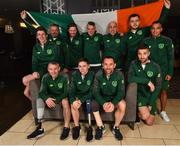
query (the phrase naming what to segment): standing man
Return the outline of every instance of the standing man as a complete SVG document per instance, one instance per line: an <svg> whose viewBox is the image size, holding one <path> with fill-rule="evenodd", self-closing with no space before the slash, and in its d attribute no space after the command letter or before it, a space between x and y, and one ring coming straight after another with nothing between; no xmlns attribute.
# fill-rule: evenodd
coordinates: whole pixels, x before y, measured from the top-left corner
<svg viewBox="0 0 180 146"><path fill-rule="evenodd" d="M108 29L109 33L103 36L103 44L104 46L103 51L102 53L103 57L108 56L112 56L115 60L116 64L116 68L118 69L122 69L123 67L124 60L125 50L124 44L122 38L118 32L117 31L117 23L115 21L111 21L108 25Z"/></svg>
<svg viewBox="0 0 180 146"><path fill-rule="evenodd" d="M41 79L44 74L47 73L47 66L50 61L56 61L60 63L61 65L63 61L62 62L63 55L62 51L58 46L48 42L47 35L47 34L46 30L42 27L38 27L36 31L37 31L36 34L37 42L36 44L33 48L32 59L32 74L27 75L24 77L23 78L23 83L26 87L24 91L25 96L31 99L31 96L29 90L29 84L31 80L37 79Z"/></svg>
<svg viewBox="0 0 180 146"><path fill-rule="evenodd" d="M174 56L174 46L171 39L162 35L161 34L162 30L162 26L160 22L157 21L153 23L151 27L151 36L147 38L143 41L144 43L145 44L149 46L151 54L150 56L152 60L156 62L161 67L162 73L162 86L160 94L161 112L160 114L164 121L169 122L170 120L165 110L165 109L167 102L167 90L169 87L169 82L172 78L173 74Z"/></svg>
<svg viewBox="0 0 180 146"><path fill-rule="evenodd" d="M124 83L124 79L123 74L119 70L115 70L116 66L116 64L114 58L110 56L106 56L103 60L102 67L103 65L103 69L98 71L96 74L94 82L93 92L95 99L92 103L92 110L96 121L97 127L95 137L95 139L99 140L102 138L103 134L105 131L105 127L103 124L99 111L101 109L105 112L109 113L115 111L114 118L115 116L115 122L113 127L112 132L117 140L121 140L124 138L123 137L119 129L120 122L121 122L125 113L126 104L123 98L124 98L125 94Z"/></svg>
<svg viewBox="0 0 180 146"><path fill-rule="evenodd" d="M38 138L44 135L44 130L42 127L42 120L44 112L45 106L46 106L51 109L55 107L57 103L58 104L62 104L63 109L64 123L64 127L61 135L60 138L62 140L66 139L68 137L70 129L70 109L68 100L67 95L68 97L68 84L69 82L68 77L66 74L62 73L60 73L60 65L56 62L50 62L48 65L48 73L44 75L41 82L41 86L39 94L39 98L37 100L37 116L38 122L36 130L26 137L29 139L36 138Z"/></svg>
<svg viewBox="0 0 180 146"><path fill-rule="evenodd" d="M77 70L78 61L81 57L82 59L83 53L83 43L82 36L79 35L77 25L75 23L71 23L70 25L69 23L68 30L68 38L66 39L67 47L65 53L65 64L67 65L65 65L69 71L70 71L76 68Z"/></svg>
<svg viewBox="0 0 180 146"><path fill-rule="evenodd" d="M131 83L137 83L137 102L139 114L140 119L144 120L147 125L153 125L154 121L154 116L157 112L156 103L161 87L161 73L159 65L154 62L151 60L149 60L150 52L148 47L147 46L143 46L138 48L138 60L136 60L132 61L132 62L129 69L128 78L128 82Z"/></svg>
<svg viewBox="0 0 180 146"><path fill-rule="evenodd" d="M140 28L140 16L137 14L134 14L130 15L128 20L129 24L129 28L130 28L126 35L124 36L126 48L126 71L128 71L129 66L132 60L136 59L137 49L138 47L141 43L143 39L149 35L150 31L150 27ZM160 22L164 22L166 18L171 5L171 4L170 0L164 0L164 6L161 15L159 19Z"/></svg>
<svg viewBox="0 0 180 146"><path fill-rule="evenodd" d="M82 107L86 109L86 105L91 103L87 103L87 100L92 100L92 88L94 77L94 73L91 71L89 71L89 67L90 68L88 60L84 58L83 58L78 61L78 71L73 72L71 80L70 89L70 93L69 98L70 96L71 110L74 122L74 127L72 133L73 139L77 139L79 137L81 128L79 122L79 115L80 117L79 108ZM86 140L89 141L93 139L93 135L92 134L93 130L90 126L87 130L87 135ZM84 110L86 111L88 110Z"/></svg>
<svg viewBox="0 0 180 146"><path fill-rule="evenodd" d="M100 53L102 46L102 35L96 32L96 28L95 23L90 21L89 23L88 21L87 28L87 32L82 34L84 44L83 53L83 57L87 58L89 61L91 68L91 69L95 69L96 70L100 68L101 66L101 57Z"/></svg>

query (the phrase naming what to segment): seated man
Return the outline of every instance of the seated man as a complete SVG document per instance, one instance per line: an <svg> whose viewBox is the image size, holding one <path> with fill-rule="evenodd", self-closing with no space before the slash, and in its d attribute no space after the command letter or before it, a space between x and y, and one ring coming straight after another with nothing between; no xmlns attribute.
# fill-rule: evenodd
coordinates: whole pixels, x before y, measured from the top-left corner
<svg viewBox="0 0 180 146"><path fill-rule="evenodd" d="M81 128L79 122L79 108L82 107L86 107L86 104L91 104L89 103L91 102L87 103L87 101L92 99L92 88L94 76L94 73L91 71L89 71L90 66L88 60L85 58L83 58L78 61L78 71L73 72L70 87L70 93L69 98L70 96L71 110L74 122L74 126L75 126L72 131L72 135L73 139L77 139L79 137ZM86 140L89 141L93 139L92 130L93 130L91 126L87 130L87 135ZM87 109L88 114L90 114L90 110ZM88 125L90 126L92 125Z"/></svg>
<svg viewBox="0 0 180 146"><path fill-rule="evenodd" d="M142 46L138 48L138 60L134 60L131 64L129 69L128 78L128 82L131 83L137 83L138 87L137 92L137 102L139 113L139 117L148 125L153 125L154 121L154 116L156 113L156 101L161 88L161 78L160 69L159 65L149 59L150 52L147 46Z"/></svg>
<svg viewBox="0 0 180 146"><path fill-rule="evenodd" d="M44 130L41 125L42 125L42 122L41 121L43 117L45 106L46 106L51 109L55 108L56 104L62 104L63 109L64 121L64 126L63 131L60 138L62 140L66 139L68 137L70 129L70 110L69 103L67 98L68 92L68 78L66 74L62 73L60 73L60 67L58 63L56 62L50 62L48 65L48 73L44 75L42 79L41 84L39 95L39 97L37 100L37 112L38 124L36 130L26 137L29 139L36 138L38 138L44 135Z"/></svg>
<svg viewBox="0 0 180 146"><path fill-rule="evenodd" d="M97 140L101 139L104 132L105 132L105 128L102 121L99 111L101 106L105 113L106 112L111 112L115 111L115 122L113 127L112 132L117 140L121 140L124 138L123 137L119 129L119 126L122 119L125 113L126 104L123 98L125 96L124 83L124 79L123 74L119 71L114 69L117 67L113 57L109 56L105 56L102 63L103 67L103 70L99 70L96 74L94 82L93 93L95 98L96 99L92 101L92 109L96 122L97 126L95 137Z"/></svg>

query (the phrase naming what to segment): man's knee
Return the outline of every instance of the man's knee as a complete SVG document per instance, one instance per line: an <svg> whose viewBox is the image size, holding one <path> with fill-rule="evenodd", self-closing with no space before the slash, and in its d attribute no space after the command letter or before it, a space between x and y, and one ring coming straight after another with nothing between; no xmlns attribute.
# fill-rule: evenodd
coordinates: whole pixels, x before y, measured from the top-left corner
<svg viewBox="0 0 180 146"><path fill-rule="evenodd" d="M66 98L62 100L62 107L66 109L68 108L69 109L70 108L68 99Z"/></svg>
<svg viewBox="0 0 180 146"><path fill-rule="evenodd" d="M96 112L99 111L100 106L99 105L94 99L91 103L92 112Z"/></svg>
<svg viewBox="0 0 180 146"><path fill-rule="evenodd" d="M126 106L126 102L123 100L121 100L118 104L117 106L118 110L122 111L120 112L125 112Z"/></svg>

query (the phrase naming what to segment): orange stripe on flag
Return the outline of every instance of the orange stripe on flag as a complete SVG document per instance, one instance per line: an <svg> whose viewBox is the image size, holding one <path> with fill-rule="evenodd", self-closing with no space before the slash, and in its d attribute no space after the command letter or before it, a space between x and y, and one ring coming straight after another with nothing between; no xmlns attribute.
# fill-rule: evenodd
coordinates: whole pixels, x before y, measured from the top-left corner
<svg viewBox="0 0 180 146"><path fill-rule="evenodd" d="M144 27L149 26L155 21L159 19L163 6L163 0L159 0L158 2L154 2L149 4L146 4L144 5L131 8L124 9L120 10L117 10L117 18L118 28L118 32L122 32L124 33L128 31L128 18L131 14L135 13L139 15L140 15L141 23L140 27Z"/></svg>

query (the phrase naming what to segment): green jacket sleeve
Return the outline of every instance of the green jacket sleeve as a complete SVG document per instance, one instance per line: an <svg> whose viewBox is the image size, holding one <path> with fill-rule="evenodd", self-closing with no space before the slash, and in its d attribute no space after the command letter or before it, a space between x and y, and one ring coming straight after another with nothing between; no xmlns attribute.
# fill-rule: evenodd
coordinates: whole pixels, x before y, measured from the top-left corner
<svg viewBox="0 0 180 146"><path fill-rule="evenodd" d="M162 24L166 21L169 11L169 9L167 9L164 5L159 19L157 20Z"/></svg>
<svg viewBox="0 0 180 146"><path fill-rule="evenodd" d="M61 95L54 97L59 101L63 99L68 97L69 84L69 80L67 75L66 74L62 75L65 77L63 84L63 93Z"/></svg>
<svg viewBox="0 0 180 146"><path fill-rule="evenodd" d="M168 65L168 74L172 76L173 74L174 59L174 46L171 40L170 41L168 44L167 49L167 51L168 55L167 53Z"/></svg>
<svg viewBox="0 0 180 146"><path fill-rule="evenodd" d="M49 97L47 92L47 88L46 75L48 74L44 75L41 81L41 84L39 94L39 98L42 98L45 102Z"/></svg>
<svg viewBox="0 0 180 146"><path fill-rule="evenodd" d="M99 104L103 106L103 105L105 102L105 101L100 93L100 87L98 77L98 72L95 76L93 90L93 94L95 98L95 99Z"/></svg>
<svg viewBox="0 0 180 146"><path fill-rule="evenodd" d="M150 80L144 77L137 77L135 74L135 70L133 66L133 62L132 62L129 68L128 75L128 82L131 83L135 82L136 83L144 84L148 84Z"/></svg>
<svg viewBox="0 0 180 146"><path fill-rule="evenodd" d="M63 41L61 45L59 47L59 62L61 66L61 69L65 68L65 51L67 46L65 42Z"/></svg>
<svg viewBox="0 0 180 146"><path fill-rule="evenodd" d="M115 105L122 100L125 95L125 88L124 81L124 77L122 73L119 73L119 75L121 78L119 81L118 85L117 89L118 87L117 91L117 95L113 98L112 103Z"/></svg>
<svg viewBox="0 0 180 146"><path fill-rule="evenodd" d="M161 71L160 66L156 64L157 66L157 71L155 83L154 86L155 84L155 91L152 93L150 101L150 106L153 106L155 104L161 89L161 80L162 82Z"/></svg>
<svg viewBox="0 0 180 146"><path fill-rule="evenodd" d="M38 72L38 61L37 56L36 47L33 47L32 60L32 72Z"/></svg>
<svg viewBox="0 0 180 146"><path fill-rule="evenodd" d="M76 86L75 81L73 76L72 76L70 85L69 96L70 104L72 104L76 99L75 100L76 92Z"/></svg>

